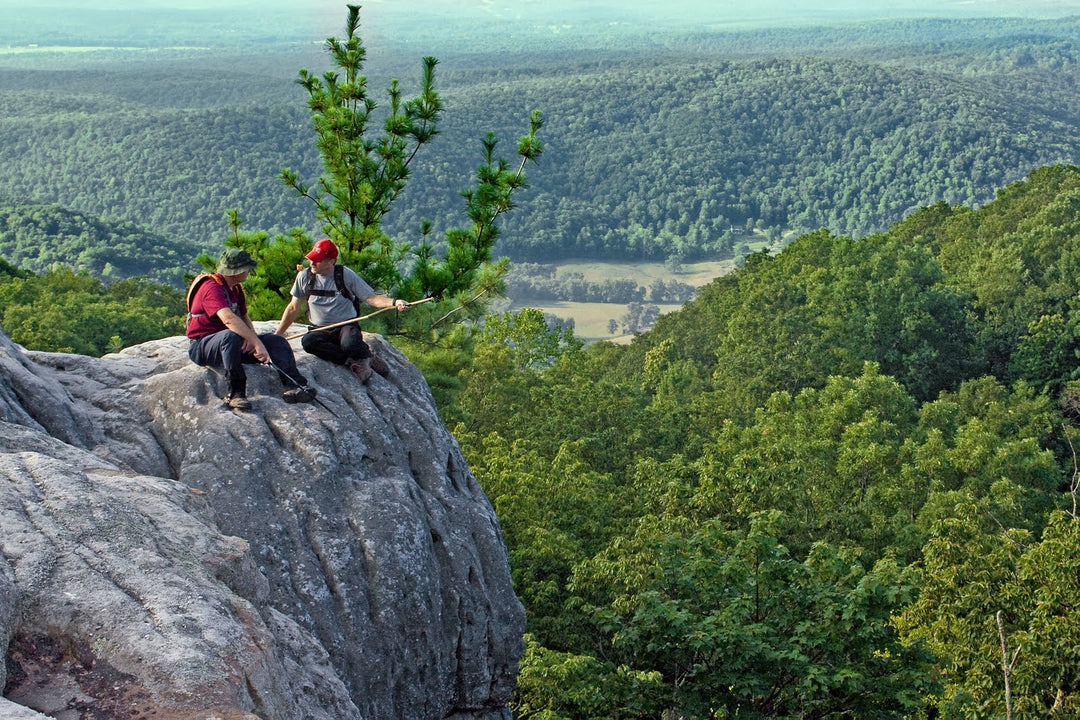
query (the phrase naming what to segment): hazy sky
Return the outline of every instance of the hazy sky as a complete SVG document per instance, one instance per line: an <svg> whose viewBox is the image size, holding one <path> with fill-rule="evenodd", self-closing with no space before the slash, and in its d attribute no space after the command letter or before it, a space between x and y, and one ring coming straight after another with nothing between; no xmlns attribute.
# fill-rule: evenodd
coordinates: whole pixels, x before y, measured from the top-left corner
<svg viewBox="0 0 1080 720"><path fill-rule="evenodd" d="M761 26L819 25L880 19L1005 17L1050 18L1080 16L1080 0L360 0L362 25L369 31L408 41L410 30L421 24L429 39L435 27L455 28L457 39L472 25L482 26L488 34L515 31L593 33L616 27L631 31L645 29L732 29ZM0 28L7 27L6 42L18 44L37 43L51 31L92 35L101 28L121 28L132 37L152 38L164 28L182 27L184 37L197 38L202 29L244 24L247 18L259 18L258 32L276 32L294 39L321 39L341 31L347 0L0 0ZM174 10L165 20L152 17L157 9ZM96 11L119 11L115 19Z"/></svg>
<svg viewBox="0 0 1080 720"><path fill-rule="evenodd" d="M690 17L706 22L759 22L861 19L924 16L999 16L1058 17L1080 13L1080 0L361 0L362 13L372 15L441 14L446 12L467 14L480 13L506 18L550 15L570 11L610 14L613 19ZM40 7L128 10L155 8L204 9L245 8L291 12L301 15L328 12L342 15L346 2L342 0L38 0L32 5ZM0 11L16 22L20 8L27 8L27 0L0 0Z"/></svg>

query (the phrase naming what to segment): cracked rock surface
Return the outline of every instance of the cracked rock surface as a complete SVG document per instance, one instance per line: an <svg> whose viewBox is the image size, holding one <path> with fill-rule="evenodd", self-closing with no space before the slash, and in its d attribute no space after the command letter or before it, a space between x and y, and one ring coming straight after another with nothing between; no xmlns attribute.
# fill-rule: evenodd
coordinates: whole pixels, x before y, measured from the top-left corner
<svg viewBox="0 0 1080 720"><path fill-rule="evenodd" d="M511 587L506 549L493 510L439 416L423 376L378 335L367 339L393 372L361 386L347 369L312 358L294 345L301 370L319 390L319 403L290 405L281 400L281 383L271 367L248 370L252 413L235 413L222 406L222 375L189 363L185 338L166 338L101 358L25 351L0 332L0 644L7 662L0 665L0 717L65 719L139 717L173 719L505 719L523 645L524 612Z"/></svg>

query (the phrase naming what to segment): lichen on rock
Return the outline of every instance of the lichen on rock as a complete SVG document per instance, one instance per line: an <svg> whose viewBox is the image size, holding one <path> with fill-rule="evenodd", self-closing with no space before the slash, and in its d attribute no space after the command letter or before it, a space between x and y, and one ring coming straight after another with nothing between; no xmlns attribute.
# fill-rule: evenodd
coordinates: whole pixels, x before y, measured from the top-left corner
<svg viewBox="0 0 1080 720"><path fill-rule="evenodd" d="M166 338L100 358L25 351L0 333L0 640L7 653L6 699L50 716L75 710L106 717L155 712L155 717L362 718L510 718L506 709L523 646L524 612L511 586L507 556L495 514L438 414L424 378L404 356L377 335L368 339L394 372L361 386L349 371L296 351L301 368L319 390L319 403L288 405L280 397L281 383L271 367L248 371L253 413L232 413L220 403L225 384L220 374L187 361L185 338Z"/></svg>

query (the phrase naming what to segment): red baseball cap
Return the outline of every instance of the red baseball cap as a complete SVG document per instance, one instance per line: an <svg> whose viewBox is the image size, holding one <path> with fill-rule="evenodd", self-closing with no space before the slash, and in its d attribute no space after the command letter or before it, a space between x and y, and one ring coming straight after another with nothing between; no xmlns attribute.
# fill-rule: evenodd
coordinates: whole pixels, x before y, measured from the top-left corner
<svg viewBox="0 0 1080 720"><path fill-rule="evenodd" d="M339 254L338 247L329 239L321 239L316 243L311 251L307 253L305 257L313 263L317 263L327 259L337 258Z"/></svg>

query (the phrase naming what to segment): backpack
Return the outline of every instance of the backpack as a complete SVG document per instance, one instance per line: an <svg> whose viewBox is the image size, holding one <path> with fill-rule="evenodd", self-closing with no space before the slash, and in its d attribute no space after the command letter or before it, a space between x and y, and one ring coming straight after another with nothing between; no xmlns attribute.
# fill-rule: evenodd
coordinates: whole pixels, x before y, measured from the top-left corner
<svg viewBox="0 0 1080 720"><path fill-rule="evenodd" d="M314 279L310 277L311 272L310 267L305 271L309 273L309 294L322 297L332 297L339 293L352 303L358 317L360 316L360 300L352 293L347 288L344 281L344 265L336 264L334 268L334 280L337 291L329 290L318 290L314 288Z"/></svg>
<svg viewBox="0 0 1080 720"><path fill-rule="evenodd" d="M188 312L188 322L195 317L202 317L205 313L191 313L193 300L198 290L206 280L213 279L220 286L225 286L225 281L216 273L204 272L196 275L188 289L186 296L186 304ZM240 299L244 300L244 293L243 286L239 286L239 291Z"/></svg>

